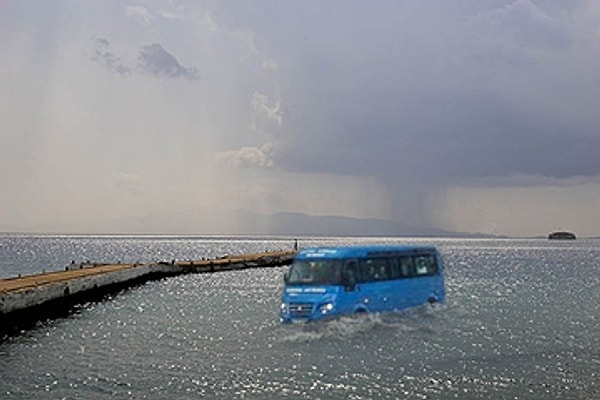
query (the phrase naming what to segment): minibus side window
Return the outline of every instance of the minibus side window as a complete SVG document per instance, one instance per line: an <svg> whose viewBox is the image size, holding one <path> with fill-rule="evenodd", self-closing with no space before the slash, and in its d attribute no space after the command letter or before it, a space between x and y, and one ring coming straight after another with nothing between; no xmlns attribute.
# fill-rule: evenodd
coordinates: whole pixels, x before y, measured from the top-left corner
<svg viewBox="0 0 600 400"><path fill-rule="evenodd" d="M342 279L344 286L350 289L353 289L359 280L358 277L358 264L356 260L351 260L346 262L344 269L342 273Z"/></svg>
<svg viewBox="0 0 600 400"><path fill-rule="evenodd" d="M398 257L397 262L397 266L399 270L399 274L398 274L400 278L410 278L416 275L414 265L414 257L406 255L408 256L402 256Z"/></svg>
<svg viewBox="0 0 600 400"><path fill-rule="evenodd" d="M389 259L391 275L391 279L393 280L402 279L403 277L401 273L402 272L400 267L399 262L397 257L390 257Z"/></svg>
<svg viewBox="0 0 600 400"><path fill-rule="evenodd" d="M391 273L389 259L387 258L370 258L361 260L361 268L363 280L364 282L387 280L391 278Z"/></svg>
<svg viewBox="0 0 600 400"><path fill-rule="evenodd" d="M434 256L436 255L429 255L429 261L430 259L429 265L429 269L428 274L434 276L432 275L437 275L439 274L439 270L437 260L438 259Z"/></svg>
<svg viewBox="0 0 600 400"><path fill-rule="evenodd" d="M416 274L419 276L432 276L438 273L437 263L434 255L429 254L425 255L415 256Z"/></svg>
<svg viewBox="0 0 600 400"><path fill-rule="evenodd" d="M416 274L419 275L426 275L428 272L429 263L426 257L420 256L416 257L415 261L416 267Z"/></svg>

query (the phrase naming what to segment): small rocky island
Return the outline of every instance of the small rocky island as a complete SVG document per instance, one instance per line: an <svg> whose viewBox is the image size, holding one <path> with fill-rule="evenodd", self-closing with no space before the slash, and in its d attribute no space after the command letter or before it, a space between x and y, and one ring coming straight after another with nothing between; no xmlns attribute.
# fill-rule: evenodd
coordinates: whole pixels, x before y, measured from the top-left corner
<svg viewBox="0 0 600 400"><path fill-rule="evenodd" d="M556 231L558 232L553 232L549 234L548 239L551 240L575 240L577 236L573 233L565 231Z"/></svg>

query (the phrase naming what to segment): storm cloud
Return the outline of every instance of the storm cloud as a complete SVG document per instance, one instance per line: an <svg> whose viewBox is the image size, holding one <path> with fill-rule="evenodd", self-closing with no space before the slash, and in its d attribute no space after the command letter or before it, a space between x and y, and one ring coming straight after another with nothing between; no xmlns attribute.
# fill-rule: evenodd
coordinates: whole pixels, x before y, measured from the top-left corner
<svg viewBox="0 0 600 400"><path fill-rule="evenodd" d="M429 180L433 182L448 182L473 178L499 177L523 174L538 175L542 177L563 178L600 175L600 164L595 156L600 153L600 137L582 124L566 123L559 118L519 107L492 93L441 92L435 93L421 93L416 98L403 98L401 94L376 94L374 98L362 99L364 107L356 110L352 103L356 99L350 98L335 107L343 124L335 133L320 131L317 125L304 131L311 133L290 138L293 143L279 161L287 168L314 172L318 170L341 174L390 176Z"/></svg>
<svg viewBox="0 0 600 400"><path fill-rule="evenodd" d="M288 127L291 133L278 162L288 170L415 178L436 183L509 176L522 174L556 178L580 176L594 177L600 174L600 139L596 133L600 123L593 104L600 104L600 92L594 93L583 81L599 84L600 59L588 58L578 41L581 37L598 38L598 24L577 24L569 17L586 19L577 5L584 7L585 2L565 3L523 0L514 2L498 2L496 7L471 1L418 3L414 2L386 2L372 8L353 3L343 9L323 6L311 18L311 28L301 36L286 37L284 53L292 48L305 78L290 83L286 105L292 115L302 115L308 118L291 118ZM336 25L334 30L328 30L332 20L353 20L354 24ZM287 22L296 10L274 19ZM310 92L312 97L295 98L293 94ZM576 71L571 66L576 58L581 61Z"/></svg>

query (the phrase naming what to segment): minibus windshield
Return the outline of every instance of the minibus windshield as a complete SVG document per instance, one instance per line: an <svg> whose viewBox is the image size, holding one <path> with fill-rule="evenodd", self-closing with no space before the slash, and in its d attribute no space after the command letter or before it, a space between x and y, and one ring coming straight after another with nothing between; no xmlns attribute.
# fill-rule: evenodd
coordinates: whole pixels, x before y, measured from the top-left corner
<svg viewBox="0 0 600 400"><path fill-rule="evenodd" d="M288 285L302 284L337 285L341 285L341 274L342 260L335 260L329 259L327 260L297 260L291 265L287 282Z"/></svg>

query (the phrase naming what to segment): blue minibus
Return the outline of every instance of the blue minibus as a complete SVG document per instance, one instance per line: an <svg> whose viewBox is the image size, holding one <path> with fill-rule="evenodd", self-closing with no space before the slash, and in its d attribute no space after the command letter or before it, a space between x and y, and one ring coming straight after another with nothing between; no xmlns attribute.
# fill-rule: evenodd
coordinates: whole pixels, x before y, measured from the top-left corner
<svg viewBox="0 0 600 400"><path fill-rule="evenodd" d="M307 322L347 314L366 312L380 312L404 309L428 303L445 302L445 293L442 258L436 247L404 245L369 245L367 246L333 247L323 247L303 249L297 253L292 264L284 275L285 286L283 291L280 315L282 322Z"/></svg>

